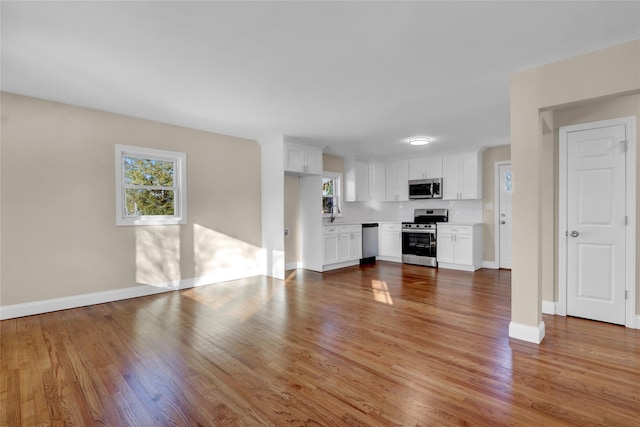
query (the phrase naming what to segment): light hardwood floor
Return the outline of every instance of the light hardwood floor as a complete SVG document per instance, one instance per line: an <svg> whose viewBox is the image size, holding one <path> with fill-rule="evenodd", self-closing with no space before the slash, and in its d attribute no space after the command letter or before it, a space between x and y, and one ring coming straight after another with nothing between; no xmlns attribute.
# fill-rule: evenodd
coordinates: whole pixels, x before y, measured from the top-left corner
<svg viewBox="0 0 640 427"><path fill-rule="evenodd" d="M290 272L286 282L261 277L1 322L0 426L70 425L157 426L225 425L366 426L519 425L640 426L640 331L576 318L544 316L548 334L540 346L508 338L511 272L486 269L471 273L379 262L376 266L354 267L322 274L301 270Z"/></svg>

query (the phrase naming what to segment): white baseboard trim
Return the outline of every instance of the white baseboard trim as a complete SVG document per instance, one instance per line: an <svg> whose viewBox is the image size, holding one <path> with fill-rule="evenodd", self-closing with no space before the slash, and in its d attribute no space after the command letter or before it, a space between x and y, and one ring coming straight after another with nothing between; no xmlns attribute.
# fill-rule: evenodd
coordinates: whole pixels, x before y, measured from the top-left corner
<svg viewBox="0 0 640 427"><path fill-rule="evenodd" d="M438 264L438 268L449 269L465 271L469 272L473 272L479 269L479 267L472 265L465 265L459 264L445 263L439 262Z"/></svg>
<svg viewBox="0 0 640 427"><path fill-rule="evenodd" d="M632 328L636 329L640 329L640 315L636 315L635 318L635 325L631 325Z"/></svg>
<svg viewBox="0 0 640 427"><path fill-rule="evenodd" d="M239 277L225 277L228 275L212 275L195 278L191 278L150 285L141 285L120 289L78 295L31 302L4 306L0 306L0 320L4 320L86 306L157 294L177 290L185 289L256 276L250 275Z"/></svg>
<svg viewBox="0 0 640 427"><path fill-rule="evenodd" d="M293 270L303 268L302 266L302 262L294 262L290 263L286 263L285 266L285 270Z"/></svg>
<svg viewBox="0 0 640 427"><path fill-rule="evenodd" d="M542 313L545 314L549 314L553 315L557 314L556 311L556 303L553 301L547 301L543 300L542 303Z"/></svg>
<svg viewBox="0 0 640 427"><path fill-rule="evenodd" d="M482 268L491 269L499 269L499 263L495 261L482 261Z"/></svg>
<svg viewBox="0 0 640 427"><path fill-rule="evenodd" d="M325 265L323 266L322 271L329 271L337 269L342 268L358 265L359 265L359 260L350 260L352 261L348 261L340 263Z"/></svg>
<svg viewBox="0 0 640 427"><path fill-rule="evenodd" d="M544 322L540 322L540 323L537 327L511 322L509 325L509 337L533 343L538 344L542 341L545 335L545 326Z"/></svg>

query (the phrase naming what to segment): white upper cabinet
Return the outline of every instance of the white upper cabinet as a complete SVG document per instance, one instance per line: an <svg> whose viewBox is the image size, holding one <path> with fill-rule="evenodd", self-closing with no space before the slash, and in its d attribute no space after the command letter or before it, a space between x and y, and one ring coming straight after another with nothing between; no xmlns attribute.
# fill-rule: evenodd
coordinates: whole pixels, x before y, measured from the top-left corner
<svg viewBox="0 0 640 427"><path fill-rule="evenodd" d="M443 199L447 200L464 199L478 199L482 198L482 158L480 153L476 152L458 154L443 156L442 167L442 175L443 179L442 188Z"/></svg>
<svg viewBox="0 0 640 427"><path fill-rule="evenodd" d="M433 178L442 178L443 174L443 158L440 156L435 156L431 157L417 158L409 160L409 180L415 180Z"/></svg>
<svg viewBox="0 0 640 427"><path fill-rule="evenodd" d="M385 179L386 172L386 168L384 163L370 163L369 166L369 201L385 201L386 177Z"/></svg>
<svg viewBox="0 0 640 427"><path fill-rule="evenodd" d="M345 172L345 195L344 200L348 202L361 202L370 200L369 191L369 164L363 161L352 159L345 159L345 164L344 168Z"/></svg>
<svg viewBox="0 0 640 427"><path fill-rule="evenodd" d="M314 147L310 147L291 143L285 143L285 172L292 172L301 174L316 175L321 175L323 169L322 154L321 150Z"/></svg>
<svg viewBox="0 0 640 427"><path fill-rule="evenodd" d="M387 163L385 166L385 201L404 201L408 200L408 161L399 161L397 162Z"/></svg>

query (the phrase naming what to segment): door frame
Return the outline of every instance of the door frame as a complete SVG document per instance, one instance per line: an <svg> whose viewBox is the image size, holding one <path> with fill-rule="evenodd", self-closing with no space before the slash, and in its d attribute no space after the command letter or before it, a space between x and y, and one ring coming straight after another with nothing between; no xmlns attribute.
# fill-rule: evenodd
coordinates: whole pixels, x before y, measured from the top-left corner
<svg viewBox="0 0 640 427"><path fill-rule="evenodd" d="M501 165L511 165L511 160L505 160L503 161L496 161L494 167L494 182L495 180L494 189L495 187L494 194L494 245L495 263L498 269L500 268L500 252L501 248L500 241L500 217L499 219L500 211L500 177L499 170Z"/></svg>
<svg viewBox="0 0 640 427"><path fill-rule="evenodd" d="M626 125L627 152L625 168L626 194L625 198L627 222L625 250L626 254L625 265L625 289L627 293L625 308L625 326L631 328L640 327L640 324L636 324L636 187L636 120L635 116L619 118L560 127L559 132L559 176L558 191L559 197L558 220L558 302L556 306L556 315L567 316L567 237L565 233L568 229L567 224L567 188L568 178L567 163L568 159L567 146L568 133L572 132L619 125Z"/></svg>

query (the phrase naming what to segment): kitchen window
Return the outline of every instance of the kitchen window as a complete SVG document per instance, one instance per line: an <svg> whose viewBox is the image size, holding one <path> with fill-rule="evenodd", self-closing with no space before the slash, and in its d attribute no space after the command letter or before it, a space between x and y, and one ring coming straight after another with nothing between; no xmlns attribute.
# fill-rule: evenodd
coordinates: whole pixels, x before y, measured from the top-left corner
<svg viewBox="0 0 640 427"><path fill-rule="evenodd" d="M116 145L115 161L116 165L116 225L163 225L186 224L187 220L186 211L186 153L168 151L121 145Z"/></svg>
<svg viewBox="0 0 640 427"><path fill-rule="evenodd" d="M335 215L341 213L340 200L342 174L337 172L323 172L322 185L322 214L329 216L333 213Z"/></svg>

